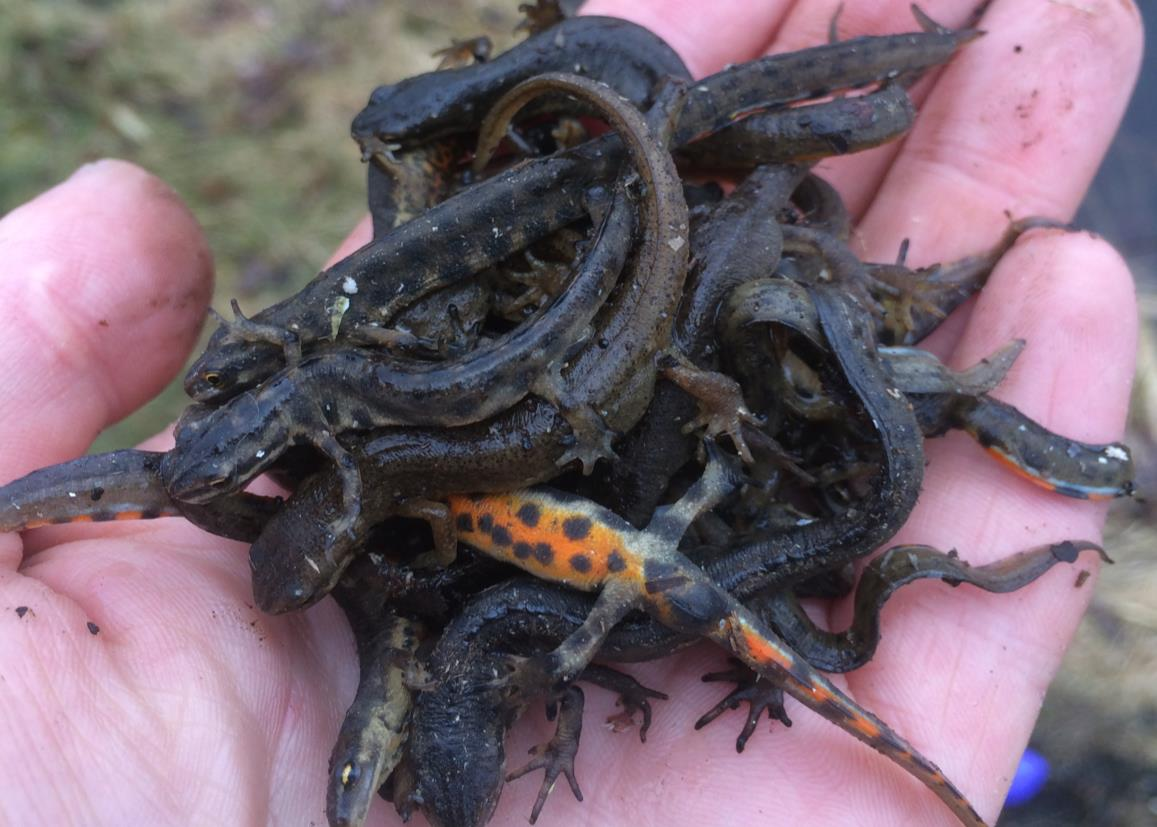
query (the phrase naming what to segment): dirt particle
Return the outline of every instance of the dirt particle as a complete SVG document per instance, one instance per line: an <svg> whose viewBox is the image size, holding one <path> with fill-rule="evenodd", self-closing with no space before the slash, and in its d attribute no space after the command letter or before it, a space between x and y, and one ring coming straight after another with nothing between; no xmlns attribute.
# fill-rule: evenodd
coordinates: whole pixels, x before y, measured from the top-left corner
<svg viewBox="0 0 1157 827"><path fill-rule="evenodd" d="M1081 569L1078 573L1074 584L1074 588L1080 589L1091 575L1089 571Z"/></svg>
<svg viewBox="0 0 1157 827"><path fill-rule="evenodd" d="M1019 54L1023 52L1023 46L1020 44L1015 44L1013 48L1013 53Z"/></svg>
<svg viewBox="0 0 1157 827"><path fill-rule="evenodd" d="M31 611L29 607L21 605L15 608L15 612L19 618L23 618Z"/></svg>
<svg viewBox="0 0 1157 827"><path fill-rule="evenodd" d="M99 626L95 623L91 621L86 622L86 626L90 634L94 635L98 635L101 631Z"/></svg>

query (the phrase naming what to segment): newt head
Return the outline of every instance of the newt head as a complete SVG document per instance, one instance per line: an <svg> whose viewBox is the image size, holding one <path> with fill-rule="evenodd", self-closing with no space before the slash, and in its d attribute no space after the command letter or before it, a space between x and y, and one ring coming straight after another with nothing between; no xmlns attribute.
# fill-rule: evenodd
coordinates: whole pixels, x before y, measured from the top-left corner
<svg viewBox="0 0 1157 827"><path fill-rule="evenodd" d="M256 385L283 367L284 361L278 347L267 342L239 340L231 337L226 323L213 334L205 350L190 367L183 380L184 389L190 398L203 403L214 402L219 403Z"/></svg>
<svg viewBox="0 0 1157 827"><path fill-rule="evenodd" d="M271 406L263 403L254 392L248 392L213 410L198 407L194 416L182 418L175 433L176 444L162 462L162 478L171 497L186 503L203 504L223 495L237 491L272 464L285 449L287 428L282 416Z"/></svg>

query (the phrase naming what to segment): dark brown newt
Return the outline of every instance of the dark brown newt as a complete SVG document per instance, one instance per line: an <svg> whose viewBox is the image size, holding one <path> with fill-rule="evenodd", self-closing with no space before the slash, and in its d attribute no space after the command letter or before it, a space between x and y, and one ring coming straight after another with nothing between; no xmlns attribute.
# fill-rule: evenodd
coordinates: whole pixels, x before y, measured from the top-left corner
<svg viewBox="0 0 1157 827"><path fill-rule="evenodd" d="M690 79L685 65L668 45L649 31L625 20L590 16L568 19L483 64L422 74L374 90L366 107L355 118L351 127L353 137L363 144L368 141L394 148L405 148L456 133L474 131L481 118L509 89L531 78L553 72L566 72L606 82L642 110L650 107L659 88L668 77Z"/></svg>
<svg viewBox="0 0 1157 827"><path fill-rule="evenodd" d="M593 347L584 348L563 370L558 383L571 389L566 401L569 408L590 411L605 433L628 429L643 413L649 401L656 374L655 356L669 346L674 317L686 275L689 255L689 217L678 172L666 148L666 138L685 100L680 87L667 85L648 115L649 127L642 127L626 115L633 110L627 105L612 123L631 151L633 163L649 196L642 204L640 220L642 240L629 265L629 289L622 290L611 301ZM475 164L480 169L499 142L510 119L530 101L548 92L589 90L590 100L600 100L593 90L600 87L611 96L601 102L618 98L608 87L563 75L544 75L513 88L487 116L479 132L479 144ZM610 453L609 439L596 443L580 440L580 444L564 460L579 459L587 473L595 460ZM614 410L600 405L608 389L631 388L619 394L621 403ZM656 139L638 138L654 134Z"/></svg>
<svg viewBox="0 0 1157 827"><path fill-rule="evenodd" d="M401 758L408 731L411 706L411 691L407 684L407 671L424 633L421 624L393 614L372 618L372 627L365 622L337 590L335 595L354 628L358 646L359 680L357 693L344 720L330 759L330 783L327 796L327 816L332 827L360 827L364 822L374 795Z"/></svg>
<svg viewBox="0 0 1157 827"><path fill-rule="evenodd" d="M682 633L703 636L719 644L761 674L782 682L787 693L889 758L926 785L964 824L983 825L983 821L942 772L872 714L861 708L789 648L768 626L676 550L687 525L725 496L733 484L720 461L713 459L700 479L678 503L660 510L645 530L637 530L609 511L583 500L534 489L502 495L449 497L449 503L460 540L483 552L527 570L538 577L600 594L584 625L540 662L543 673L562 685L576 678L600 647L612 626L633 610L642 609L664 625Z"/></svg>
<svg viewBox="0 0 1157 827"><path fill-rule="evenodd" d="M679 157L699 168L717 170L750 169L760 164L798 163L862 151L893 140L908 131L915 119L915 108L904 86L890 82L879 90L855 97L844 97L818 103L750 115L734 127L728 128L682 147Z"/></svg>
<svg viewBox="0 0 1157 827"><path fill-rule="evenodd" d="M54 524L132 520L179 516L214 534L248 542L255 540L269 519L279 508L279 501L243 493L219 499L204 505L192 505L173 500L163 486L160 471L164 453L125 449L82 457L37 470L0 487L0 532L21 531Z"/></svg>
<svg viewBox="0 0 1157 827"><path fill-rule="evenodd" d="M606 152L586 144L493 177L452 197L376 239L323 272L298 293L245 320L227 321L212 335L204 353L194 362L185 377L185 391L198 402L221 402L267 379L314 344L327 342L362 328L387 328L402 311L432 292L463 280L587 214L585 195L593 186L610 181L624 159L621 152Z"/></svg>

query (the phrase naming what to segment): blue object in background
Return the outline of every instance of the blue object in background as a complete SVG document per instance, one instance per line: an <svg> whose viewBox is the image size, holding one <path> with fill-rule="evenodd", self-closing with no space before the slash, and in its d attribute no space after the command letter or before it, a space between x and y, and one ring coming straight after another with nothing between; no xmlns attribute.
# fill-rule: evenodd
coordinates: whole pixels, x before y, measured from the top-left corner
<svg viewBox="0 0 1157 827"><path fill-rule="evenodd" d="M1048 761L1044 756L1031 748L1027 748L1018 766L1005 801L1005 806L1019 806L1028 802L1038 794L1045 784L1048 778L1050 770Z"/></svg>

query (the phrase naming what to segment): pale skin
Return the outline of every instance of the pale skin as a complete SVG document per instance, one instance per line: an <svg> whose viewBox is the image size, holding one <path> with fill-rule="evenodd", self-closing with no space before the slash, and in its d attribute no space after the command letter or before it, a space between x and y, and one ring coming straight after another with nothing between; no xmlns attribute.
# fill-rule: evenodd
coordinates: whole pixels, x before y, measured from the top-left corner
<svg viewBox="0 0 1157 827"><path fill-rule="evenodd" d="M265 617L251 607L246 550L171 519L150 523L71 526L0 537L0 823L324 824L326 761L357 678L352 637L332 601L290 616ZM980 23L990 33L967 47L934 81L917 88L921 115L906 142L820 166L858 215L858 250L866 260L891 261L902 239L911 238L911 262L921 264L986 249L1013 214L1071 218L1121 117L1142 50L1140 18L1129 1L995 0ZM95 164L0 220L0 482L82 453L100 430L145 402L179 369L198 331L210 293L212 262L196 222L163 183L129 164ZM719 651L705 646L632 670L642 681L673 696L658 706L647 744L598 725L614 708L611 696L592 688L576 771L587 797L581 805L556 788L540 824L666 824L793 823L881 825L951 823L951 816L927 791L870 750L790 701L791 731L762 724L742 756L734 752L738 713L695 733L691 723L727 690L698 680L723 664ZM989 821L994 820L1044 694L1096 582L1074 589L1075 572L1063 565L1016 595L991 595L924 582L900 591L884 612L884 641L870 665L836 681L941 766ZM1135 349L1136 312L1129 271L1108 244L1087 234L1036 230L1002 261L984 294L935 334L930 346L960 368L1020 336L1029 344L998 395L1056 431L1090 442L1120 439ZM1067 538L1098 539L1105 508L1044 493L994 465L967 438L951 437L929 444L930 464L921 503L896 542L929 542L980 564L1025 547ZM739 59L823 42L835 2L591 0L589 12L629 16L668 39L698 75ZM846 3L839 34L887 33L914 28L906 2ZM522 824L537 792L537 779L509 784L492 823ZM537 711L516 730L508 751L512 766L550 730ZM946 26L964 23L973 2L928 0L924 10ZM378 801L369 823L398 824L390 805ZM842 628L847 605L816 615ZM369 234L364 225L341 248L350 250ZM1095 572L1098 563L1085 554L1078 566Z"/></svg>

